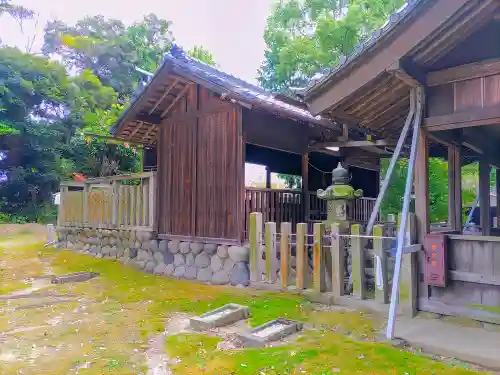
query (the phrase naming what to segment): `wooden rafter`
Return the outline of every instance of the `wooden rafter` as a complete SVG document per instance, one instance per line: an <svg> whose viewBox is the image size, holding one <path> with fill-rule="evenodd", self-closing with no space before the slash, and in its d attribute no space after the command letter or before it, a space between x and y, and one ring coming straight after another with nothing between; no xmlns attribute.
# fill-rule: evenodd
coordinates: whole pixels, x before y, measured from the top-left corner
<svg viewBox="0 0 500 375"><path fill-rule="evenodd" d="M145 132L146 133L142 136L141 141L144 141L149 134L158 126L156 125L153 125Z"/></svg>
<svg viewBox="0 0 500 375"><path fill-rule="evenodd" d="M371 98L368 102L357 111L355 115L357 118L364 116L371 111L378 108L379 106L387 100L386 92L391 92L393 96L397 96L399 91L407 91L407 87L402 81L396 80Z"/></svg>
<svg viewBox="0 0 500 375"><path fill-rule="evenodd" d="M179 93L173 101L167 108L166 110L161 113L160 117L163 119L174 105L178 102L177 101L181 99L187 91L191 85L192 84L186 84L186 85Z"/></svg>
<svg viewBox="0 0 500 375"><path fill-rule="evenodd" d="M142 127L143 123L144 122L140 121L135 128L127 137L128 139L132 139L132 138L138 131L141 127Z"/></svg>
<svg viewBox="0 0 500 375"><path fill-rule="evenodd" d="M403 96L401 97L396 99L396 101L392 102L390 106L387 107L379 112L374 112L376 113L362 122L368 124L372 123L376 120L381 118L392 111L398 111L401 109L407 108L409 104L409 97Z"/></svg>
<svg viewBox="0 0 500 375"><path fill-rule="evenodd" d="M157 101L153 107L148 113L150 116L156 109L163 101L174 87L178 84L179 80L180 79L175 79L173 83L169 86L168 87L163 94Z"/></svg>

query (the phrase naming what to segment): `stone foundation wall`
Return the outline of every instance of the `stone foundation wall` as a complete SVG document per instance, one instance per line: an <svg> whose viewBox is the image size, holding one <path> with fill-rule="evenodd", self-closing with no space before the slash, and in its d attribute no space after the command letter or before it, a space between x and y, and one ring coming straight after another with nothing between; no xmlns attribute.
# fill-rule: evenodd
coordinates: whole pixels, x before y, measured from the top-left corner
<svg viewBox="0 0 500 375"><path fill-rule="evenodd" d="M124 264L129 264L139 269L149 273L193 280L218 285L229 285L244 287L248 286L250 278L249 267L249 248L245 246L229 246L196 242L182 242L175 240L158 240L152 237L152 233L147 231L114 230L79 228L58 228L59 247L71 249L86 253L101 258L117 259Z"/></svg>

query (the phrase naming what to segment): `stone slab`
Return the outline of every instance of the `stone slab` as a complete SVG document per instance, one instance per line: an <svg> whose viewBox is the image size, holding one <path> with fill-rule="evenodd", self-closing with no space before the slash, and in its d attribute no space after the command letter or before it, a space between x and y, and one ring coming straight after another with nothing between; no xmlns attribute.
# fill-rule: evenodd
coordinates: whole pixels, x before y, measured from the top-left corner
<svg viewBox="0 0 500 375"><path fill-rule="evenodd" d="M262 347L271 342L283 339L285 337L302 330L303 324L300 322L284 318L278 318L255 328L248 333L244 333L238 334L238 338L245 347Z"/></svg>
<svg viewBox="0 0 500 375"><path fill-rule="evenodd" d="M460 326L435 319L411 319L407 318L397 320L396 325L395 336L403 340L412 346L420 348L425 352L442 356L455 358L462 361L479 365L496 371L500 371L500 358L499 354L500 342L500 332L494 332L478 327L466 327Z"/></svg>
<svg viewBox="0 0 500 375"><path fill-rule="evenodd" d="M81 282L86 281L98 276L99 274L95 272L76 272L78 273L73 273L65 275L57 276L52 277L51 282L53 284L62 284L76 282Z"/></svg>
<svg viewBox="0 0 500 375"><path fill-rule="evenodd" d="M249 317L249 307L236 304L227 304L225 305L202 315L190 318L190 327L195 330L207 330L231 324Z"/></svg>

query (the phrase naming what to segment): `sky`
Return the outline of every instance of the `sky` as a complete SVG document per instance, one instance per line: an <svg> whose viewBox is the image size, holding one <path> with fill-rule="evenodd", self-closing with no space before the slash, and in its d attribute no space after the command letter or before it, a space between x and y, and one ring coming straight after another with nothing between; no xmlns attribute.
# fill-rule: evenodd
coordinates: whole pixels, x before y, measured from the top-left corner
<svg viewBox="0 0 500 375"><path fill-rule="evenodd" d="M120 19L126 24L132 23L149 13L154 13L159 17L172 21L172 31L177 43L187 49L199 44L211 51L220 68L225 71L251 82L256 83L257 70L262 60L265 47L263 36L266 21L275 0L142 0L138 1L110 0L16 0L13 2L39 12L38 36L36 46L40 48L42 41L43 27L48 19L59 19L71 24L87 15L101 14L106 17ZM3 17L0 20L0 37L5 44L23 45L25 39L19 31L15 22ZM33 25L28 25L27 35L33 31Z"/></svg>
<svg viewBox="0 0 500 375"><path fill-rule="evenodd" d="M142 0L138 1L108 0L13 0L15 4L21 5L33 10L38 14L38 25L31 23L25 26L26 35L37 35L33 53L41 48L43 41L43 28L48 20L59 19L71 25L87 15L101 14L106 17L122 20L127 25L139 20L146 14L153 13L172 22L172 32L176 42L184 48L189 49L196 45L201 45L212 53L220 69L252 83L256 83L257 71L264 57L265 44L263 36L267 18L276 0ZM0 18L0 38L4 44L13 45L23 48L27 39L19 30L19 26L12 20L4 16ZM246 184L264 183L265 179L264 167L246 164ZM279 181L273 173L272 178L273 185Z"/></svg>

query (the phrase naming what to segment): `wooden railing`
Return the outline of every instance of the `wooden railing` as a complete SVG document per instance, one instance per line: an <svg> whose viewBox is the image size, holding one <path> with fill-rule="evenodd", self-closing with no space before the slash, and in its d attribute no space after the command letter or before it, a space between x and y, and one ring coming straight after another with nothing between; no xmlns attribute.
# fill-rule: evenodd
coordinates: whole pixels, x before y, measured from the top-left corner
<svg viewBox="0 0 500 375"><path fill-rule="evenodd" d="M291 222L295 224L303 220L303 213L302 192L298 190L247 188L245 190L245 218L248 218L251 212L262 212L264 221L272 221L278 223L285 222Z"/></svg>
<svg viewBox="0 0 500 375"><path fill-rule="evenodd" d="M318 198L316 192L309 191L309 217L305 218L304 202L302 191L298 190L255 188L247 187L245 190L245 227L248 234L249 227L248 218L251 212L258 212L262 213L264 222L276 222L278 226L283 222L289 222L295 225L300 222L318 222L326 220L327 216L327 201ZM350 210L352 211L353 222L364 223L368 222L376 200L375 198L361 198L351 202Z"/></svg>
<svg viewBox="0 0 500 375"><path fill-rule="evenodd" d="M70 183L61 183L61 193L58 220L58 226L129 229L153 229L155 221L156 172L145 172L143 173L89 179L80 184Z"/></svg>
<svg viewBox="0 0 500 375"><path fill-rule="evenodd" d="M364 223L368 222L372 211L375 205L376 198L363 197L349 202L350 205L348 209L352 216L352 221L359 223ZM309 204L310 208L308 221L322 221L327 219L327 201L318 198L316 192L309 192ZM379 222L379 215L375 221Z"/></svg>

